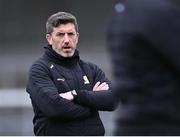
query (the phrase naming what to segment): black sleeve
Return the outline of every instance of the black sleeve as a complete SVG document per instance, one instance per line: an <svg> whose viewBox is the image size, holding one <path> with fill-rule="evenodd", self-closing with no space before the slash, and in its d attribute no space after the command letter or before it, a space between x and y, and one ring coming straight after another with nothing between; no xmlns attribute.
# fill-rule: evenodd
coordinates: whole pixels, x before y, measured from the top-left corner
<svg viewBox="0 0 180 137"><path fill-rule="evenodd" d="M34 65L33 65L30 71L29 78L29 80L27 88L27 92L29 93L32 100L44 114L48 117L56 117L68 119L75 119L87 117L90 115L90 109L74 103L59 96L58 90L57 89L50 77L48 73L49 73L47 68L44 65L40 64L36 64Z"/></svg>
<svg viewBox="0 0 180 137"><path fill-rule="evenodd" d="M97 91L93 91L81 90L77 91L77 97L75 99L76 102L78 103L94 109L104 111L111 111L115 109L115 100L113 95L112 94L111 87L111 83L106 77L103 71L100 69L95 65L93 65L93 71L94 83L98 82L99 80L102 84L102 82L105 82L109 84L110 89L108 90Z"/></svg>

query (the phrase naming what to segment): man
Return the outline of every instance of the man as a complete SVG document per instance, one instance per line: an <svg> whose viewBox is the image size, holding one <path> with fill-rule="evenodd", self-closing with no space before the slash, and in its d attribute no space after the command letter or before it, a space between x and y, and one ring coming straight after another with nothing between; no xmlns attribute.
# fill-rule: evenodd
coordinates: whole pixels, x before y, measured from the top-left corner
<svg viewBox="0 0 180 137"><path fill-rule="evenodd" d="M127 136L136 135L164 135L180 135L180 13L176 6L172 3L170 3L175 1L169 0L123 0L116 4L109 23L107 37L108 46L110 50L114 68L114 86L113 91L120 101L118 117L117 123L115 131L115 135L129 135Z"/></svg>
<svg viewBox="0 0 180 137"><path fill-rule="evenodd" d="M59 12L49 17L46 24L46 38L49 44L45 48L45 52L32 66L29 73L29 80L27 86L27 91L30 95L35 115L33 121L34 127L34 131L35 135L46 135L50 136L59 135L95 135L99 136L104 135L105 131L101 120L98 113L98 110L105 111L112 111L114 108L114 101L111 90L111 86L110 82L106 77L103 71L94 64L85 62L80 59L78 50L76 48L79 38L78 27L76 19L72 14L64 12Z"/></svg>

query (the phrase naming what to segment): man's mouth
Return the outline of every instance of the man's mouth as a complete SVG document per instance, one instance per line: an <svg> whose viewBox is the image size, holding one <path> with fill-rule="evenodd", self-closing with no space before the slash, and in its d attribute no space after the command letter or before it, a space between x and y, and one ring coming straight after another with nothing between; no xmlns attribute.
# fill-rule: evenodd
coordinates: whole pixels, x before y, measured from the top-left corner
<svg viewBox="0 0 180 137"><path fill-rule="evenodd" d="M65 47L63 47L63 51L66 52L67 52L71 51L71 47L67 46Z"/></svg>

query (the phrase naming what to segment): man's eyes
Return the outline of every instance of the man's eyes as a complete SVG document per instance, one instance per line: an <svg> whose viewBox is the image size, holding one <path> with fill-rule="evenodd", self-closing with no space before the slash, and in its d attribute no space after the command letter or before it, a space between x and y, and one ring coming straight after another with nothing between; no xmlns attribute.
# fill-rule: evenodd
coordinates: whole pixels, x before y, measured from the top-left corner
<svg viewBox="0 0 180 137"><path fill-rule="evenodd" d="M70 36L76 35L75 34L71 32L67 34L69 35Z"/></svg>
<svg viewBox="0 0 180 137"><path fill-rule="evenodd" d="M64 36L66 34L64 33L58 33L57 36Z"/></svg>
<svg viewBox="0 0 180 137"><path fill-rule="evenodd" d="M71 32L66 34L69 36L74 36L76 34L72 32ZM66 33L58 33L57 36L59 36L63 37Z"/></svg>

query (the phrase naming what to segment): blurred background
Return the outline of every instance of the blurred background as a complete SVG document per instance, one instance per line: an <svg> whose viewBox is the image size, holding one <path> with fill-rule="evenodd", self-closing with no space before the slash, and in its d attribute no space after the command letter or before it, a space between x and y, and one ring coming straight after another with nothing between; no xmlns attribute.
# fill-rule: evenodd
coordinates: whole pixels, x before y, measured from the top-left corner
<svg viewBox="0 0 180 137"><path fill-rule="evenodd" d="M29 68L34 60L36 60L43 52L43 47L46 43L45 36L45 24L48 17L52 14L59 11L65 11L74 14L77 18L79 26L80 38L78 48L82 59L96 63L106 73L110 80L113 80L111 64L108 51L106 46L105 35L106 24L116 0L0 0L0 31L1 29L0 38L0 136L7 135L18 135L29 136L33 135L33 127L32 123L33 113L29 97L25 90ZM100 112L106 131L106 135L113 135L115 116L115 111L113 112ZM180 1L176 0L178 5Z"/></svg>
<svg viewBox="0 0 180 137"><path fill-rule="evenodd" d="M0 31L1 29L0 38L0 108L0 135L21 135L28 136L33 135L33 127L32 123L33 113L29 97L25 90L29 68L34 60L38 58L43 52L43 47L46 43L45 36L45 24L48 17L52 14L59 11L66 11L74 14L77 18L79 26L80 38L78 46L82 59L93 62L99 65L111 80L112 78L110 61L105 42L105 32L107 20L113 7L115 0L51 0L0 0ZM114 113L110 112L101 112L101 116L106 129L106 135L112 135L113 126Z"/></svg>

